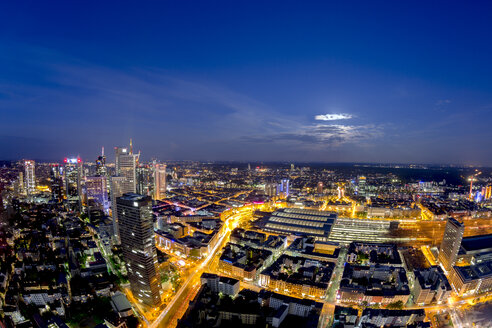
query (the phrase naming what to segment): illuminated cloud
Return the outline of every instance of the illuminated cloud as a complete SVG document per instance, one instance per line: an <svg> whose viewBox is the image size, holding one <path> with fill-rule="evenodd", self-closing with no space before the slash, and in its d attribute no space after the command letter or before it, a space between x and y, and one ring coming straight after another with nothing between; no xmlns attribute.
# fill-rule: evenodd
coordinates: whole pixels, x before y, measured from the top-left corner
<svg viewBox="0 0 492 328"><path fill-rule="evenodd" d="M300 126L295 131L266 135L245 137L244 140L256 143L269 142L283 143L281 142L295 143L315 146L315 145L327 147L337 147L346 144L355 144L360 145L369 143L370 141L383 136L383 126L371 124L361 125L322 124Z"/></svg>
<svg viewBox="0 0 492 328"><path fill-rule="evenodd" d="M326 121L330 121L339 120L350 119L354 117L350 114L342 113L339 114L327 114L317 115L315 116L315 120Z"/></svg>

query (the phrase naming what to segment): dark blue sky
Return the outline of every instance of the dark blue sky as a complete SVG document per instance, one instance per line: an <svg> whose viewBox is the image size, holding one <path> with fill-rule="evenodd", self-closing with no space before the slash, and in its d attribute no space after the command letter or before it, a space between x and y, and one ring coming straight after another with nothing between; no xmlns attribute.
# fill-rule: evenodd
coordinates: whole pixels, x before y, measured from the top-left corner
<svg viewBox="0 0 492 328"><path fill-rule="evenodd" d="M490 2L345 1L335 4L324 1L228 1L14 1L0 2L0 159L32 158L57 159L77 153L85 160L93 160L103 145L109 152L114 146L126 144L131 136L145 158L211 160L253 160L453 163L492 165L492 6Z"/></svg>

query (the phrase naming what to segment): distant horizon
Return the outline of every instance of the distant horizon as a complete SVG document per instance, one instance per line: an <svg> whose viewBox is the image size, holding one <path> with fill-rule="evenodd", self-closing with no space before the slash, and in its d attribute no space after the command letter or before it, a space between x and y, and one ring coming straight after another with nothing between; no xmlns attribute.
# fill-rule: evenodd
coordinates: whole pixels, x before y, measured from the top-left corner
<svg viewBox="0 0 492 328"><path fill-rule="evenodd" d="M492 169L492 166L445 163L410 163L386 162L388 163L380 162L333 162L311 161L269 161L253 160L249 161L239 160L165 160L154 158L149 159L145 159L141 162L148 163L156 159L159 162L169 163L194 162L204 164L210 163L211 164L241 164L245 165L250 164L258 164L271 165L276 164L289 165L294 164L298 169L297 165L307 165L311 164L318 165L363 166L379 166L377 165L392 166L398 165L407 166L427 166L430 168L477 168ZM33 160L37 163L63 163L63 158L59 160L35 159L37 158L23 157L25 158L11 159L0 159L0 162L16 162L24 160ZM81 156L82 163L95 163L97 156L92 160L85 160ZM114 164L114 157L111 161L106 155L107 163ZM73 156L67 156L67 158L71 158Z"/></svg>

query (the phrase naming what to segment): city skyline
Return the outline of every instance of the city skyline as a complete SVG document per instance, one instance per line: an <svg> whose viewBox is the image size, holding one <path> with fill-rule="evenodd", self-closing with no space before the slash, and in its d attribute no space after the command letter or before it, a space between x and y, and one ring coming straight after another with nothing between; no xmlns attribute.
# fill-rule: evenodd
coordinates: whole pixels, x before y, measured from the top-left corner
<svg viewBox="0 0 492 328"><path fill-rule="evenodd" d="M492 122L492 84L488 76L492 73L490 35L490 4L408 3L306 4L284 3L163 3L137 6L88 3L83 6L72 4L41 5L33 4L6 3L0 4L0 63L1 161L27 158L56 161L72 154L91 162L104 145L112 163L112 148L126 145L131 137L135 142L135 152L142 151L144 161L154 157L160 160L338 162L381 163L430 163L492 166L492 136L489 127Z"/></svg>

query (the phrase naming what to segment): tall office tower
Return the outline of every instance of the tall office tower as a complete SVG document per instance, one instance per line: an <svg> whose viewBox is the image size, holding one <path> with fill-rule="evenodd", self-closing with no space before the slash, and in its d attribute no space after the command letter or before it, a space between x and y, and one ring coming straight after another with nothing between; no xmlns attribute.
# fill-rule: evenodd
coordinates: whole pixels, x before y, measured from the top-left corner
<svg viewBox="0 0 492 328"><path fill-rule="evenodd" d="M247 168L248 171L251 171L251 167L250 163L248 163Z"/></svg>
<svg viewBox="0 0 492 328"><path fill-rule="evenodd" d="M25 170L25 184L24 184L27 196L28 195L32 195L35 191L36 186L35 179L35 162L32 160L27 160L24 162Z"/></svg>
<svg viewBox="0 0 492 328"><path fill-rule="evenodd" d="M123 148L115 147L116 175L125 177L127 179L126 183L128 184L128 192L136 193L136 172L138 159L138 155L134 155L133 153L129 152L127 148Z"/></svg>
<svg viewBox="0 0 492 328"><path fill-rule="evenodd" d="M267 196L272 197L276 196L277 192L277 184L273 183L268 183L266 184L265 185L265 193Z"/></svg>
<svg viewBox="0 0 492 328"><path fill-rule="evenodd" d="M283 194L286 198L289 194L289 179L282 179L279 185L278 186L278 194Z"/></svg>
<svg viewBox="0 0 492 328"><path fill-rule="evenodd" d="M136 176L137 180L137 184L136 186L138 195L139 194L145 195L149 195L153 194L154 175L154 171L153 168L149 167L149 165L145 165L139 164L137 168Z"/></svg>
<svg viewBox="0 0 492 328"><path fill-rule="evenodd" d="M81 199L82 193L82 162L80 158L65 158L64 161L63 177L64 183L64 195L66 199L69 206L73 209L77 206L80 211L82 207Z"/></svg>
<svg viewBox="0 0 492 328"><path fill-rule="evenodd" d="M364 176L359 176L358 179L358 183L357 188L359 196L360 195L365 195L366 193L366 177Z"/></svg>
<svg viewBox="0 0 492 328"><path fill-rule="evenodd" d="M56 178L60 178L62 174L61 175L62 170L59 164L50 164L50 178L52 179Z"/></svg>
<svg viewBox="0 0 492 328"><path fill-rule="evenodd" d="M166 187L166 165L157 163L154 166L154 199L159 200L165 197L167 185Z"/></svg>
<svg viewBox="0 0 492 328"><path fill-rule="evenodd" d="M447 221L442 242L440 247L438 259L446 271L450 270L454 264L457 258L458 252L460 248L463 236L464 230L464 225L455 219L450 217Z"/></svg>
<svg viewBox="0 0 492 328"><path fill-rule="evenodd" d="M60 202L63 198L63 181L61 177L61 170L59 165L57 164L52 164L50 169L50 173L51 189L52 199L58 201L56 202Z"/></svg>
<svg viewBox="0 0 492 328"><path fill-rule="evenodd" d="M116 244L120 242L119 232L117 203L116 199L126 193L136 193L137 189L136 178L136 172L138 160L138 155L134 155L131 148L129 149L125 147L115 147L115 152L116 176L111 178L111 203L113 223Z"/></svg>
<svg viewBox="0 0 492 328"><path fill-rule="evenodd" d="M18 182L17 194L25 194L24 178L24 174L23 171L19 171Z"/></svg>
<svg viewBox="0 0 492 328"><path fill-rule="evenodd" d="M93 176L91 177L86 177L85 181L86 197L87 201L86 202L88 209L90 215L91 211L98 210L102 211L107 215L109 211L109 206L106 176Z"/></svg>
<svg viewBox="0 0 492 328"><path fill-rule="evenodd" d="M119 244L120 242L118 223L117 198L127 193L133 193L125 177L117 176L112 176L111 179L111 214L113 221L114 237L115 243Z"/></svg>
<svg viewBox="0 0 492 328"><path fill-rule="evenodd" d="M290 170L293 171L295 170L295 165L292 163L290 166Z"/></svg>
<svg viewBox="0 0 492 328"><path fill-rule="evenodd" d="M317 192L318 194L322 194L323 192L323 182L319 181L321 182L318 182L317 187Z"/></svg>
<svg viewBox="0 0 492 328"><path fill-rule="evenodd" d="M160 304L159 283L156 271L157 257L156 253L152 214L152 202L150 196L144 196L132 193L127 193L117 199L118 223L124 260L127 268L130 285L133 295L144 303L151 306L156 306Z"/></svg>
<svg viewBox="0 0 492 328"><path fill-rule="evenodd" d="M107 176L106 159L105 155L104 154L104 147L102 147L102 152L100 156L99 155L96 161L96 175L101 176Z"/></svg>

